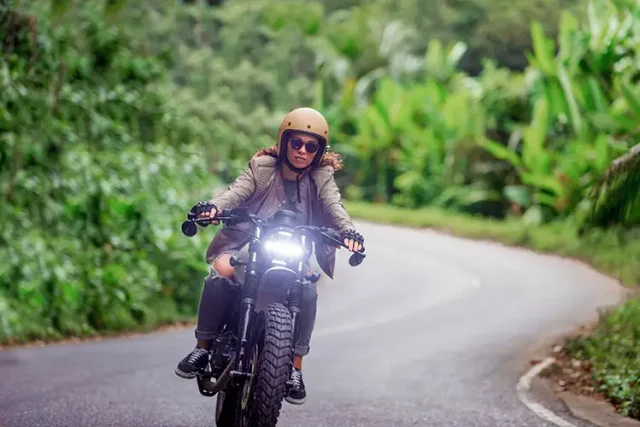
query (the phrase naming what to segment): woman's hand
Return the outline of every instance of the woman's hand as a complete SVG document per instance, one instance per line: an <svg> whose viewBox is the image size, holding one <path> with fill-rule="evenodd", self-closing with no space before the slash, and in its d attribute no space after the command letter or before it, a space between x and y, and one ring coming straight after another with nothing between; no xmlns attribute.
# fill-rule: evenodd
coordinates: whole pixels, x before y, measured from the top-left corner
<svg viewBox="0 0 640 427"><path fill-rule="evenodd" d="M212 218L218 213L215 207L212 207L210 211L205 211L200 213L197 219ZM212 221L211 223L216 226L220 224L220 221Z"/></svg>
<svg viewBox="0 0 640 427"><path fill-rule="evenodd" d="M353 239L346 239L345 238L344 243L351 252L357 252L361 251L363 246L358 242Z"/></svg>
<svg viewBox="0 0 640 427"><path fill-rule="evenodd" d="M362 235L358 233L354 230L348 230L343 232L343 242L346 247L352 252L361 252L363 249L364 239Z"/></svg>

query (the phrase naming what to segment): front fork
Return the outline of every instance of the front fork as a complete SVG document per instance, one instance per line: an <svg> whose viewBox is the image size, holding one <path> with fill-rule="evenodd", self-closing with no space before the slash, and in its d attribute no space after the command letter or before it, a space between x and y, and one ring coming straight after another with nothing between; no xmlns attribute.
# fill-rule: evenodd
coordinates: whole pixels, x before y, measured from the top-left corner
<svg viewBox="0 0 640 427"><path fill-rule="evenodd" d="M299 331L299 317L301 310L301 304L303 296L303 281L306 276L306 270L311 254L311 249L307 250L307 246L309 243L304 233L301 237L301 245L305 250L306 256L298 263L298 279L292 286L289 291L288 302L288 308L292 317L292 336L293 340L292 345L292 361L295 352L295 348L297 340L297 336Z"/></svg>
<svg viewBox="0 0 640 427"><path fill-rule="evenodd" d="M250 374L245 369L244 362L248 351L249 333L249 326L253 324L254 310L256 302L258 285L257 269L258 261L257 259L258 255L257 247L260 236L260 230L256 229L256 239L251 242L249 248L249 260L247 263L241 303L241 319L238 328L238 338L236 349L236 354L234 368L231 373L231 377L237 385L243 380L249 378ZM301 278L305 277L306 260L301 260L298 266L298 275L299 279L293 284L289 292L288 307L292 317L292 337L291 358L292 362L295 352L295 345L299 327L299 321L300 307L303 294L303 283ZM307 246L303 235L302 240L303 247Z"/></svg>
<svg viewBox="0 0 640 427"><path fill-rule="evenodd" d="M292 346L290 351L291 357L291 369L293 369L293 361L295 357L295 348L298 340L299 328L299 323L301 308L300 309L303 296L303 278L306 277L306 270L308 262L308 257L305 257L305 259L301 260L298 266L298 279L292 286L289 291L288 302L288 308L291 314L292 320ZM306 248L306 235L301 237L303 247ZM292 387L292 383L290 379L287 384L287 387Z"/></svg>
<svg viewBox="0 0 640 427"><path fill-rule="evenodd" d="M250 375L245 369L244 362L248 351L249 333L249 328L253 323L253 318L255 315L255 307L257 295L258 283L257 271L258 261L258 242L261 236L261 230L257 226L254 230L255 239L252 240L249 246L249 259L246 265L246 270L241 303L241 318L238 327L238 340L236 346L236 353L234 367L231 373L231 377L236 385L240 385L243 380L248 379Z"/></svg>

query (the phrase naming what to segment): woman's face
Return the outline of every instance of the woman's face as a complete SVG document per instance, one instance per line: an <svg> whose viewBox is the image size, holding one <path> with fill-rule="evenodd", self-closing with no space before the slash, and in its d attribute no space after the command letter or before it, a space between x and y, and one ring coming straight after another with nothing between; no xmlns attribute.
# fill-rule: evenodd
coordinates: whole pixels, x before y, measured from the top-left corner
<svg viewBox="0 0 640 427"><path fill-rule="evenodd" d="M302 133L295 132L290 135L287 147L287 158L292 165L297 168L303 169L309 166L315 157L319 148L318 138L314 136Z"/></svg>

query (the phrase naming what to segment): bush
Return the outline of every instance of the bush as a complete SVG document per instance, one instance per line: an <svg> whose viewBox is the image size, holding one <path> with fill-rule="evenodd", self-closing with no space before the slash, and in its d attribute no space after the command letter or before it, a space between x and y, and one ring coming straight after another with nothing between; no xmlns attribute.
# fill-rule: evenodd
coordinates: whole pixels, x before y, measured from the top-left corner
<svg viewBox="0 0 640 427"><path fill-rule="evenodd" d="M602 318L598 328L589 336L571 340L568 344L567 349L572 356L578 359L589 361L593 366L593 378L599 385L599 389L607 395L612 402L618 406L621 413L640 420L640 298L636 298L619 307L607 316Z"/></svg>
<svg viewBox="0 0 640 427"><path fill-rule="evenodd" d="M14 24L14 38L1 40L7 57L0 81L0 188L0 260L0 342L95 333L99 330L117 330L165 322L194 312L203 274L203 239L188 240L179 233L180 221L206 183L206 162L198 148L184 143L193 132L185 118L171 111L164 67L153 57L135 52L131 36L124 30L107 25L94 4L79 7L80 25L56 26L38 15L27 16L12 12L9 22Z"/></svg>

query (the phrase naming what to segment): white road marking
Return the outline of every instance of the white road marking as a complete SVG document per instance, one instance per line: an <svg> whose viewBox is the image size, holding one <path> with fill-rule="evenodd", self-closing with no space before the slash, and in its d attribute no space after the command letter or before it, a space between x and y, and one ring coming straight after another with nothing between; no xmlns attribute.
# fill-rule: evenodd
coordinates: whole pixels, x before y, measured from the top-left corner
<svg viewBox="0 0 640 427"><path fill-rule="evenodd" d="M533 401L529 393L532 379L549 366L555 362L555 358L549 357L531 368L525 375L521 377L516 387L517 394L520 401L539 417L560 427L577 427L577 426L565 420L538 403Z"/></svg>

